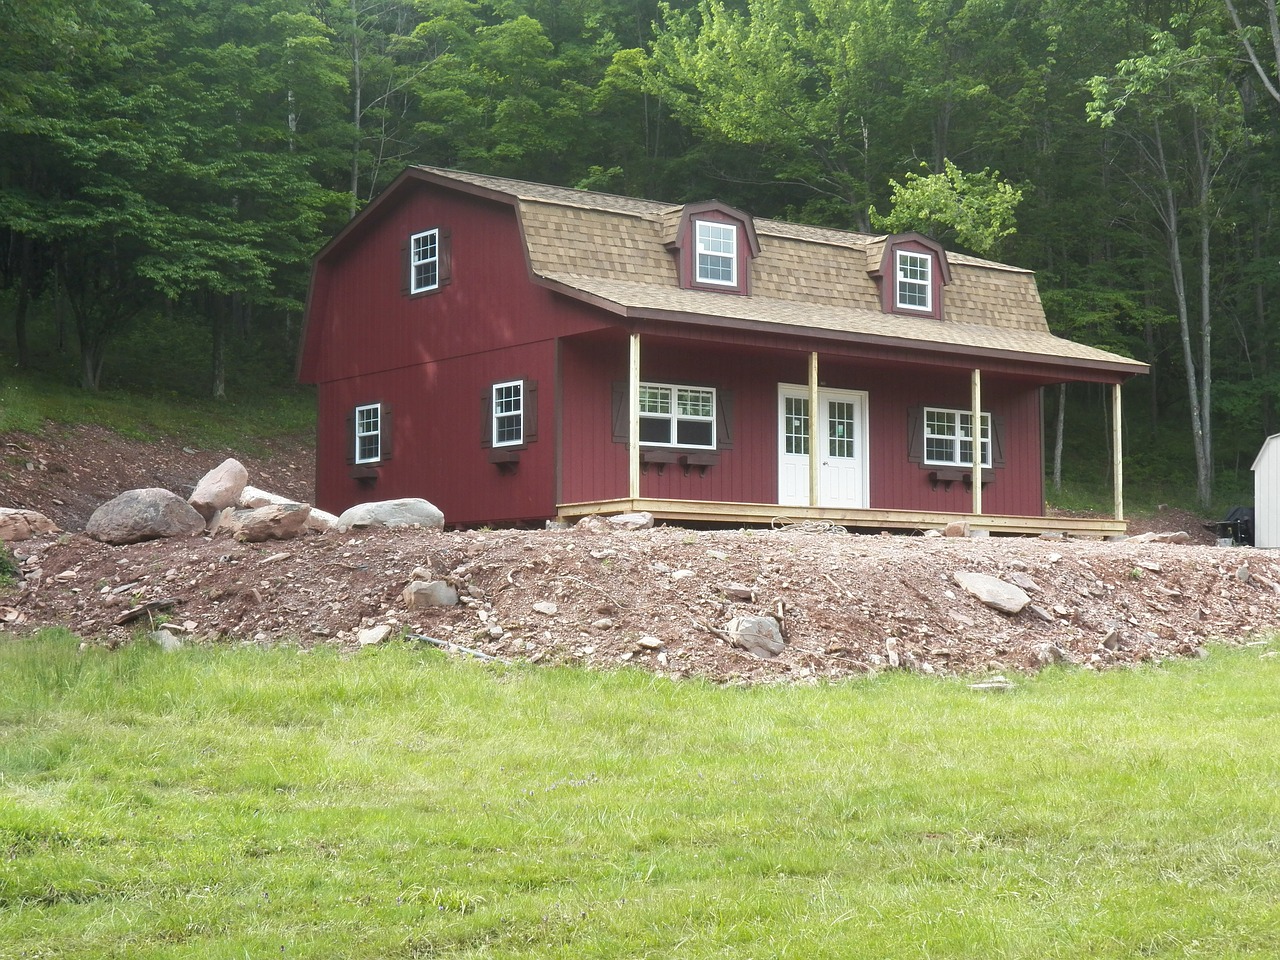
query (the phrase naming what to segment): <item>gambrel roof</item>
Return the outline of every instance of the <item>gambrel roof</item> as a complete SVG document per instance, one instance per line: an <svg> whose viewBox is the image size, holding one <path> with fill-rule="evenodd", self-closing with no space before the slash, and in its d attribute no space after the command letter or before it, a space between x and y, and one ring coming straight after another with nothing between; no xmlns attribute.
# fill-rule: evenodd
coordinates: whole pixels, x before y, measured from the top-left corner
<svg viewBox="0 0 1280 960"><path fill-rule="evenodd" d="M756 329L776 333L1016 359L1090 369L1121 378L1147 371L1145 363L1053 335L1048 326L1031 271L958 253L947 253L946 313L942 319L885 312L875 278L885 253L886 237L764 219L752 220L760 251L751 261L750 296L682 287L671 248L683 206L418 165L402 175L511 204L515 208L525 244L528 267L532 280L626 318Z"/></svg>

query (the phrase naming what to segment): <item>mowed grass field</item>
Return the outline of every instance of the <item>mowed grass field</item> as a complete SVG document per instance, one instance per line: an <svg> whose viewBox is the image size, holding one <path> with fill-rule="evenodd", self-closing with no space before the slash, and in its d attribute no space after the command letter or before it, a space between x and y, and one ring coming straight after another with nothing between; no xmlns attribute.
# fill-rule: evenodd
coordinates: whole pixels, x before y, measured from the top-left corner
<svg viewBox="0 0 1280 960"><path fill-rule="evenodd" d="M28 640L0 637L0 957L872 958L1280 957L1280 659L1269 646L1213 650L1206 660L1104 674L1054 669L998 694L973 692L966 681L894 674L827 687L720 688L644 674L482 665L397 643L351 656L243 647L191 647L168 655L148 644L79 653L75 636L50 631Z"/></svg>

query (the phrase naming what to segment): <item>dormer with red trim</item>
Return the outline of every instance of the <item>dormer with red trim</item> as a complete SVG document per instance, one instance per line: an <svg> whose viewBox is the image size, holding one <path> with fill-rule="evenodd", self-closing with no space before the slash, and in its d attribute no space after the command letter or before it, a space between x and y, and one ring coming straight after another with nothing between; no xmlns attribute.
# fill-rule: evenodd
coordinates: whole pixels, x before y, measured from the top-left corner
<svg viewBox="0 0 1280 960"><path fill-rule="evenodd" d="M681 209L675 239L666 245L676 254L680 287L744 295L750 294L751 260L761 252L752 217L747 214L719 201L713 200L686 205Z"/></svg>
<svg viewBox="0 0 1280 960"><path fill-rule="evenodd" d="M952 280L945 250L936 241L915 232L886 237L879 265L868 271L878 285L883 312L936 319L944 318L944 288Z"/></svg>

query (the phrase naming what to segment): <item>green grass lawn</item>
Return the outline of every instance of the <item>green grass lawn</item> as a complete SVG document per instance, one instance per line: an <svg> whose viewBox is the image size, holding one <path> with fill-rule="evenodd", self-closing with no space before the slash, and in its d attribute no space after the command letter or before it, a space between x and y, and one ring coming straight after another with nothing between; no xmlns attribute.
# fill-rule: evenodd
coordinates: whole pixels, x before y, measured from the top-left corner
<svg viewBox="0 0 1280 960"><path fill-rule="evenodd" d="M895 675L819 688L718 688L643 674L487 666L397 645L352 656L249 648L190 648L168 656L147 645L78 654L76 637L51 631L31 640L0 639L0 957L703 958L1277 957L1280 953L1280 664L1261 648L1213 651L1209 660L1109 674L1051 670L1004 694L976 693L964 682Z"/></svg>

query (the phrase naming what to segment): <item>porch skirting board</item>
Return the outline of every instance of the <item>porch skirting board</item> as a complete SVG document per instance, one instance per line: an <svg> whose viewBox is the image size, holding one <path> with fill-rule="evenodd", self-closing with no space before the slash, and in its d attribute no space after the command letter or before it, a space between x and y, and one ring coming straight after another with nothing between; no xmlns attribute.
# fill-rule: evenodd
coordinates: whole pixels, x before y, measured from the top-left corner
<svg viewBox="0 0 1280 960"><path fill-rule="evenodd" d="M747 503L727 503L706 501L625 498L620 499L564 504L557 506L558 519L572 521L586 516L648 511L658 520L735 523L750 525L767 525L777 520L800 522L817 520L865 530L918 531L943 528L957 520L967 520L972 530L994 534L1025 535L1058 534L1069 537L1105 538L1126 536L1127 524L1124 520L1066 517L1037 517L943 513L879 509L850 509Z"/></svg>

